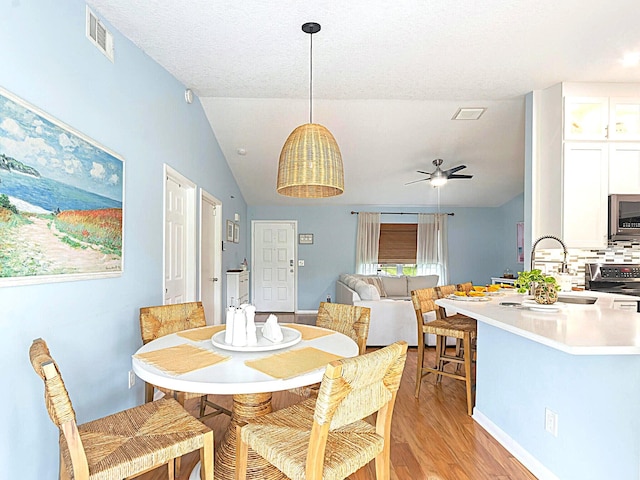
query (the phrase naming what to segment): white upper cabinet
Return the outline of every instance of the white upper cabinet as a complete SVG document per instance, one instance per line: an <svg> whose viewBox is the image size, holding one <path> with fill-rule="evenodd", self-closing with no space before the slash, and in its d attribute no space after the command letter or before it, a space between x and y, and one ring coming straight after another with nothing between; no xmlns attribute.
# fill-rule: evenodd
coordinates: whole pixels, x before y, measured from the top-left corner
<svg viewBox="0 0 640 480"><path fill-rule="evenodd" d="M604 143L587 143L567 142L564 147L563 177L562 228L562 238L569 247L592 248L599 248L607 246L608 221L608 145Z"/></svg>
<svg viewBox="0 0 640 480"><path fill-rule="evenodd" d="M602 141L607 139L607 127L609 123L609 102L607 97L565 97L564 114L565 121L564 136L565 140L598 140Z"/></svg>
<svg viewBox="0 0 640 480"><path fill-rule="evenodd" d="M640 194L640 143L609 143L609 183L608 194Z"/></svg>
<svg viewBox="0 0 640 480"><path fill-rule="evenodd" d="M581 141L590 140L604 141L631 140L640 141L640 98L632 97L564 97L564 139L570 141L577 140Z"/></svg>
<svg viewBox="0 0 640 480"><path fill-rule="evenodd" d="M533 93L530 99L530 117L531 149L529 177L531 192L531 240L543 235L557 235L571 248L602 248L607 246L608 214L608 194L640 194L640 84L608 84L562 83Z"/></svg>
<svg viewBox="0 0 640 480"><path fill-rule="evenodd" d="M636 98L611 98L609 102L610 119L609 137L610 140L640 140L640 99Z"/></svg>

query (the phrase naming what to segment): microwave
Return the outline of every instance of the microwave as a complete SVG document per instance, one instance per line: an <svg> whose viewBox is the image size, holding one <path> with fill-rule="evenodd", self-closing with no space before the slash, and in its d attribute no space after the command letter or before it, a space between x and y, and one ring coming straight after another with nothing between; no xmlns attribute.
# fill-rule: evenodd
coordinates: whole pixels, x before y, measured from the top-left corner
<svg viewBox="0 0 640 480"><path fill-rule="evenodd" d="M640 240L640 195L629 194L625 195L614 194L609 196L609 239L613 241L620 240Z"/></svg>

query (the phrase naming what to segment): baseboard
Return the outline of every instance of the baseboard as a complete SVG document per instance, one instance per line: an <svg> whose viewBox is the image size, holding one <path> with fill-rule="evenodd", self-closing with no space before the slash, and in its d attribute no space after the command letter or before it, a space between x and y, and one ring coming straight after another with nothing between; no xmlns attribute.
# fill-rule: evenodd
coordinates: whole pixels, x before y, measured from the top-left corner
<svg viewBox="0 0 640 480"><path fill-rule="evenodd" d="M298 310L294 313L297 314L301 315L310 314L316 314L319 312L316 310Z"/></svg>
<svg viewBox="0 0 640 480"><path fill-rule="evenodd" d="M532 473L540 480L558 480L560 479L541 463L518 443L507 434L484 415L475 407L472 418L481 426Z"/></svg>

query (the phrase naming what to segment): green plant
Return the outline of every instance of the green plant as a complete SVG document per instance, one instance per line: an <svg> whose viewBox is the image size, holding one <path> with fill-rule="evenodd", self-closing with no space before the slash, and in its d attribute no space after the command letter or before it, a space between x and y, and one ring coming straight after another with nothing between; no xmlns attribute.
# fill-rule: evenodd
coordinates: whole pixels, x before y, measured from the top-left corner
<svg viewBox="0 0 640 480"><path fill-rule="evenodd" d="M546 290L552 289L556 291L560 291L560 287L557 283L555 277L543 274L541 270L537 269L529 271L518 272L518 277L515 283L518 293L526 293L534 289L538 285L543 285Z"/></svg>

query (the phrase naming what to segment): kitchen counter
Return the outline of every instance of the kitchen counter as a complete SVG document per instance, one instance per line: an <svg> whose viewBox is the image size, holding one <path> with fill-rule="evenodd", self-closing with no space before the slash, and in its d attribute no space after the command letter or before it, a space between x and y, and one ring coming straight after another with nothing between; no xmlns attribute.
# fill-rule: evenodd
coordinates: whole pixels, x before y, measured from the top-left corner
<svg viewBox="0 0 640 480"><path fill-rule="evenodd" d="M517 308L501 306L502 302L514 302L521 303L523 299L531 299L530 296L515 293L492 297L490 302L480 302L444 299L436 300L437 304L446 308L472 317L493 326L542 344L573 355L640 355L640 314L613 308L616 301L640 301L639 297L620 295L591 291L582 292L561 292L559 296L576 298L593 297L597 298L595 304L588 305L558 302L559 311L536 311L525 308Z"/></svg>
<svg viewBox="0 0 640 480"><path fill-rule="evenodd" d="M492 298L489 302L478 302L441 299L435 303L478 319L476 354L476 399L473 418L540 480L600 480L606 478L640 480L640 334L640 313L612 308L619 301L640 300L636 297L614 295L601 292L586 291L565 293L575 298L593 297L597 299L594 305L563 304L559 312L539 312L502 306L499 302L512 301L520 302L529 296L512 294Z"/></svg>

